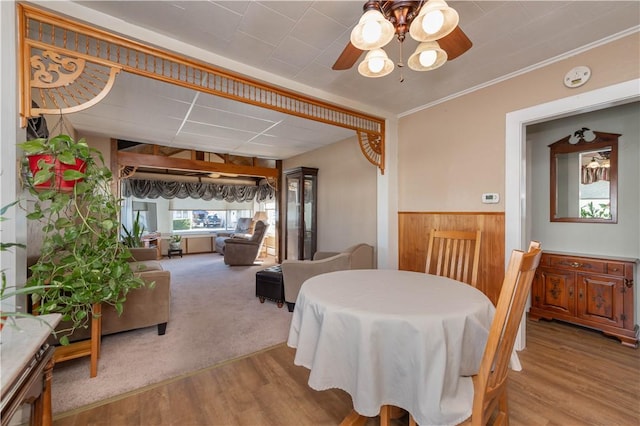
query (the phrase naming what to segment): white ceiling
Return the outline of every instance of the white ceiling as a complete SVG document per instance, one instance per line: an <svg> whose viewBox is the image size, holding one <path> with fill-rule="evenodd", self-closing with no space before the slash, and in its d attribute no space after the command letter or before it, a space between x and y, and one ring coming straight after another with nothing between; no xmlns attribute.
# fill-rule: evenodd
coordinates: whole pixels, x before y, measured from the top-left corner
<svg viewBox="0 0 640 426"><path fill-rule="evenodd" d="M470 51L434 71L418 72L403 67L404 82L400 82L399 68L386 77L371 79L360 76L355 68L334 72L331 67L348 42L350 31L361 15L364 1L75 1L74 10L91 10L93 25L103 21L110 31L132 24L158 33L158 45L164 35L228 59L224 65L231 70L255 70L251 77L269 80L269 76L279 76L274 82L289 81L292 88L308 87L308 94L320 93L347 99L372 111L383 111L398 115L526 70L602 40L640 30L640 1L448 1L460 14L460 26L474 44ZM352 136L354 132L219 98L121 72L108 98L86 111L69 115L71 123L79 129L118 138L226 153L284 159ZM408 36L403 45L404 62L418 44ZM385 50L396 63L400 55L397 41L393 40ZM41 2L42 7L56 9L56 2ZM96 19L95 10L118 19L101 16Z"/></svg>

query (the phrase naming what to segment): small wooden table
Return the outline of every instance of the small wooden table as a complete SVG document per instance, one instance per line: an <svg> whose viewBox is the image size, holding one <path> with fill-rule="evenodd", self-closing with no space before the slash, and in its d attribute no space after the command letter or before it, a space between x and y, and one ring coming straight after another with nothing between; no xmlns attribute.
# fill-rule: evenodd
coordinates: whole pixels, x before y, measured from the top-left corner
<svg viewBox="0 0 640 426"><path fill-rule="evenodd" d="M168 258L171 258L172 255L179 255L181 258L183 255L183 249L181 248L176 249L170 248L168 250Z"/></svg>

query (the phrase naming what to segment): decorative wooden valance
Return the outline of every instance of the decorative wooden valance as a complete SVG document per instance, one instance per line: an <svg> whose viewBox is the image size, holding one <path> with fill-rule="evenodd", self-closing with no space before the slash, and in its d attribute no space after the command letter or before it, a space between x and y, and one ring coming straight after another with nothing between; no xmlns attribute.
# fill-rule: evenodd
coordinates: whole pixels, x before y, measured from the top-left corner
<svg viewBox="0 0 640 426"><path fill-rule="evenodd" d="M27 123L27 119L45 113L63 114L80 111L97 103L108 94L120 70L241 102L356 131L363 155L384 173L384 119L365 114L244 77L180 55L150 46L23 4L18 4L19 17L21 100L20 111L23 128ZM32 107L32 100L39 106Z"/></svg>

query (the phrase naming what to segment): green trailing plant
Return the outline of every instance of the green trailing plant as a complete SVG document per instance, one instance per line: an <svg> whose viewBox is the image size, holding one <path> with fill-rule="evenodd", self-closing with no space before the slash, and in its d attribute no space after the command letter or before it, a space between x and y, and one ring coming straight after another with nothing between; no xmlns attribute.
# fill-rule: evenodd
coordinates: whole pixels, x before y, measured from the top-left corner
<svg viewBox="0 0 640 426"><path fill-rule="evenodd" d="M123 243L128 247L142 247L143 245L142 237L145 230L144 226L140 220L140 212L138 211L136 215L135 219L130 230L129 231L123 223L122 228L124 233L122 236Z"/></svg>
<svg viewBox="0 0 640 426"><path fill-rule="evenodd" d="M61 160L70 161L73 155L85 160L86 166L83 173L70 173L63 176L64 180L78 180L71 191L58 191L55 187L39 190L34 186L39 182L47 180L45 175L27 175L26 184L30 192L36 199L33 210L27 215L28 219L41 222L43 235L42 247L39 259L31 268L32 275L27 281L27 287L33 287L34 311L40 314L61 313L64 321L70 321L70 328L60 331L62 344L68 343L68 338L77 327L87 327L92 314L93 305L98 303L111 305L121 314L128 291L145 285L142 279L134 275L127 260L131 255L120 240L120 224L119 220L120 202L111 191L112 173L104 164L104 159L99 151L89 146L83 138L77 142L67 135L60 135L48 140L40 139L19 144L27 155L34 153L50 153Z"/></svg>
<svg viewBox="0 0 640 426"><path fill-rule="evenodd" d="M19 287L15 285L8 285L5 269L0 269L0 302L23 295L28 295L37 290L44 290L47 286L31 287ZM5 311L3 310L0 315L0 329L5 323L9 322L14 323L15 318L24 317L35 317L27 312L9 311ZM25 248L24 244L0 241L0 251L8 251L14 248ZM0 208L0 222L5 222L7 219L5 215L8 209L14 206L19 202L17 200Z"/></svg>

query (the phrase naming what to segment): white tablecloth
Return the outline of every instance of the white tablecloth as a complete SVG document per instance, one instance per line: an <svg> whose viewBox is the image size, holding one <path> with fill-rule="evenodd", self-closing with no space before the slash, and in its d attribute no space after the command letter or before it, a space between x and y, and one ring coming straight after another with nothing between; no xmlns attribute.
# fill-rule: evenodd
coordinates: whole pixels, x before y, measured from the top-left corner
<svg viewBox="0 0 640 426"><path fill-rule="evenodd" d="M355 411L366 416L377 416L382 405L394 405L408 410L421 425L457 424L470 416L473 397L472 375L478 370L495 309L492 303L483 293L469 285L443 277L414 272L391 270L349 270L324 274L311 278L304 283L297 299L287 344L296 349L295 364L310 369L309 385L316 390L339 388L351 394Z"/></svg>

